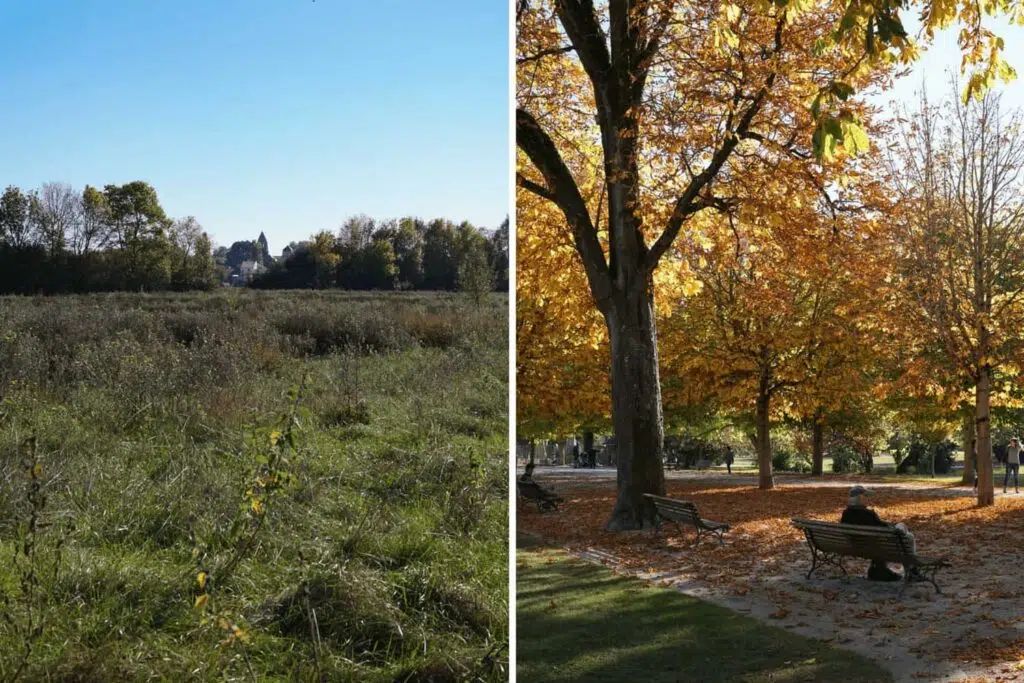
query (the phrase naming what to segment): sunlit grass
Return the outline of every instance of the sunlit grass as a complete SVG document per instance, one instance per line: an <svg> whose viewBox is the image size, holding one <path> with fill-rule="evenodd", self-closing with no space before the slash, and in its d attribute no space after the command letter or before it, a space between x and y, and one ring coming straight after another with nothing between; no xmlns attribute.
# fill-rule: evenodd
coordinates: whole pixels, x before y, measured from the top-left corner
<svg viewBox="0 0 1024 683"><path fill-rule="evenodd" d="M9 558L27 512L19 443L36 433L47 498L40 543L48 549L65 539L59 574L41 581L48 617L23 680L380 680L502 680L507 674L507 300L496 296L481 310L452 295L380 295L298 292L221 292L195 295L129 295L5 300L0 316L0 543L0 583L18 603L20 588ZM228 578L215 574L235 552L236 521L246 493L259 479L259 451L250 440L269 437L289 407L288 391L306 375L294 450L283 466L295 480L266 503L265 523ZM196 607L197 547L210 572L210 605L241 629L241 638L215 619L204 623ZM0 663L16 660L23 643L0 619Z"/></svg>

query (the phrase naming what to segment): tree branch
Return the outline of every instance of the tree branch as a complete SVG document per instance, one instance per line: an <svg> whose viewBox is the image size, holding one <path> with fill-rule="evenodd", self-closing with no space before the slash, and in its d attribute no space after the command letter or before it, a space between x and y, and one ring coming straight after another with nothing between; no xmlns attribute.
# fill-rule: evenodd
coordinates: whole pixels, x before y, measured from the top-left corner
<svg viewBox="0 0 1024 683"><path fill-rule="evenodd" d="M573 232L575 246L581 257L593 295L599 309L604 311L614 292L610 272L587 207L575 181L552 140L532 115L524 110L516 108L516 143L526 154L544 177L552 201L560 208Z"/></svg>
<svg viewBox="0 0 1024 683"><path fill-rule="evenodd" d="M561 46L563 47L545 49L534 55L517 58L516 63L518 66L529 62L536 61L543 58L543 57L563 54L574 51L575 47L573 45Z"/></svg>
<svg viewBox="0 0 1024 683"><path fill-rule="evenodd" d="M533 193L542 198L557 204L557 199L553 193L545 187L528 179L517 171L516 178L517 185Z"/></svg>
<svg viewBox="0 0 1024 683"><path fill-rule="evenodd" d="M703 171L692 179L677 202L665 229L645 256L643 264L643 271L648 274L654 270L660 259L677 237L684 221L691 215L705 207L697 200L700 194L715 178L743 135L747 134L754 118L763 104L777 77L777 72L773 70L768 76L755 97L742 116L735 130L726 132L726 137L708 165ZM782 52L782 33L787 13L783 11L776 24L774 44L774 56Z"/></svg>

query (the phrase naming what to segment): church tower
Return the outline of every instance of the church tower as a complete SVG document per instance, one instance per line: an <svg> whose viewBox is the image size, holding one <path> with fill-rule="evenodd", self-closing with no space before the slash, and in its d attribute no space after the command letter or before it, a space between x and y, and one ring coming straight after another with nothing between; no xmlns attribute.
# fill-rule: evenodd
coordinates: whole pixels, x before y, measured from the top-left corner
<svg viewBox="0 0 1024 683"><path fill-rule="evenodd" d="M272 259L270 253L267 239L262 231L261 232L256 242L259 252L259 258L263 266L268 267L271 265Z"/></svg>

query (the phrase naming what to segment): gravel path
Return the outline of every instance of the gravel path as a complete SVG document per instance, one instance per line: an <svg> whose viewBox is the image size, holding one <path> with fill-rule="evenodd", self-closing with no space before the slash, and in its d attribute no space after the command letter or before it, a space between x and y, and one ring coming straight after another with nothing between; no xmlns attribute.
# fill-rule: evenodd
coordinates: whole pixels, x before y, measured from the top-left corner
<svg viewBox="0 0 1024 683"><path fill-rule="evenodd" d="M779 562L758 560L739 575L710 577L691 570L686 549L655 560L647 571L625 570L616 556L596 547L578 552L581 557L684 592L793 632L849 649L875 660L890 670L898 683L922 681L1024 681L1024 598L1020 590L1020 570L1024 565L1022 546L1004 532L979 529L979 551L971 552L971 559L958 557L964 550L930 538L926 554L953 555L953 567L937 576L944 593L936 595L930 585L913 585L897 600L899 584L871 582L864 578L868 562L853 560L846 563L852 577L843 578L829 568L808 579L809 553ZM544 467L534 472L537 480L557 486L613 489L616 475L614 468L582 469ZM913 482L871 481L868 486L940 498L973 497L971 488ZM672 481L691 481L712 487L742 484L756 485L756 476L670 470L665 476ZM960 661L966 643L984 642L987 649L1006 648L999 663L988 667ZM815 480L807 477L784 475L775 480L778 488L807 486L845 488L857 480L830 478ZM1024 516L1022 512L1020 537L1024 538ZM997 498L1004 496L997 487Z"/></svg>

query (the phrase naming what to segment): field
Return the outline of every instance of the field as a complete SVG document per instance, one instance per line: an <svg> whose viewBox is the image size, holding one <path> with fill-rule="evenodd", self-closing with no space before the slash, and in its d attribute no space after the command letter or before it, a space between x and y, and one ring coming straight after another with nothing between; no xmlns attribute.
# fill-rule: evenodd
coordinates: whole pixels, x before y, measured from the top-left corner
<svg viewBox="0 0 1024 683"><path fill-rule="evenodd" d="M122 294L0 300L0 680L248 680L487 681L507 678L507 391L507 297L494 296L480 307L457 295L231 291L185 295Z"/></svg>

